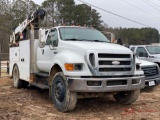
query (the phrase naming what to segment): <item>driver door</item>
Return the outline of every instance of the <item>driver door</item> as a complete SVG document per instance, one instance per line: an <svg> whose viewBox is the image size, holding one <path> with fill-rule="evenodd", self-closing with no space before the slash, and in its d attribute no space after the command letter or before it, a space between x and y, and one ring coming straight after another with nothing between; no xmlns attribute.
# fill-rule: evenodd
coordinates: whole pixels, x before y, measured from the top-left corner
<svg viewBox="0 0 160 120"><path fill-rule="evenodd" d="M40 49L39 54L40 52L39 56L40 60L39 58L39 62L42 66L43 63L44 68L43 66L44 71L49 71L52 66L53 57L56 55L53 53L57 53L56 50L57 52L58 40L58 34L56 29L52 29L48 31L46 39L46 44L44 48L38 48Z"/></svg>

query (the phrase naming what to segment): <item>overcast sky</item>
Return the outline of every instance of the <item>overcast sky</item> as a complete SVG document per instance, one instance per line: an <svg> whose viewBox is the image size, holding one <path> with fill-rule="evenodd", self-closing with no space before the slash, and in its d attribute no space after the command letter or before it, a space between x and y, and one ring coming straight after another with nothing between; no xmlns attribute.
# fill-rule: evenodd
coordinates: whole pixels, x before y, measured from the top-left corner
<svg viewBox="0 0 160 120"><path fill-rule="evenodd" d="M148 26L151 27L158 29L160 32L160 0L82 0L90 4L94 5L98 7L116 14L132 20ZM97 10L101 15L102 16L102 20L110 27L128 27L126 28L133 27L139 27L137 28L146 27L138 24L121 18L111 14L103 11L93 7L91 7ZM40 4L45 0L33 0L35 3ZM76 0L75 1L77 4L82 3Z"/></svg>

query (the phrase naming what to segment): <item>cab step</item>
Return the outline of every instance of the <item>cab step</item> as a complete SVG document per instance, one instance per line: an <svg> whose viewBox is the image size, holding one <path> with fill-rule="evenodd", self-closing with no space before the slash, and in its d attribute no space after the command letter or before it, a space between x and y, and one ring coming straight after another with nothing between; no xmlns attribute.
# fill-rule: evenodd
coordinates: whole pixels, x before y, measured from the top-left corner
<svg viewBox="0 0 160 120"><path fill-rule="evenodd" d="M39 88L45 90L46 88L46 90L50 88L48 87L50 86L39 83L34 83L36 82L32 83L31 84L31 85Z"/></svg>
<svg viewBox="0 0 160 120"><path fill-rule="evenodd" d="M35 73L35 75L45 77L49 77L49 73L39 72L37 73Z"/></svg>

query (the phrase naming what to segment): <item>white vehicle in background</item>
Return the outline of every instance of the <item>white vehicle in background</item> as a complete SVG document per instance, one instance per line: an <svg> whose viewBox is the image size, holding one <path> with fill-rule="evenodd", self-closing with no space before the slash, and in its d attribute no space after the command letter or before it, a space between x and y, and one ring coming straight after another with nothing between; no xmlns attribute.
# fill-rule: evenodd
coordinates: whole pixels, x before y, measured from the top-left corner
<svg viewBox="0 0 160 120"><path fill-rule="evenodd" d="M156 64L160 61L158 58L158 56L160 57L160 46L157 45L160 45L160 44L154 44L152 45L130 45L129 47L133 52L136 56L137 57L136 60L140 62L141 62L140 66L144 73L145 77L145 87L146 87L149 86L147 87L155 86L159 84L160 84L160 71L159 66L160 64ZM154 56L150 56L153 54L154 54ZM148 59L151 58L153 59ZM151 61L153 62L148 62ZM159 55L157 55L158 53ZM147 60L149 61L146 61Z"/></svg>
<svg viewBox="0 0 160 120"><path fill-rule="evenodd" d="M134 52L135 56L136 56L140 59L156 63L160 66L160 46L156 45L131 45L129 48Z"/></svg>
<svg viewBox="0 0 160 120"><path fill-rule="evenodd" d="M158 64L151 62L143 60L140 60L141 62L140 66L143 71L144 71L145 79L145 86L148 87L152 87L157 85L160 84L160 70Z"/></svg>

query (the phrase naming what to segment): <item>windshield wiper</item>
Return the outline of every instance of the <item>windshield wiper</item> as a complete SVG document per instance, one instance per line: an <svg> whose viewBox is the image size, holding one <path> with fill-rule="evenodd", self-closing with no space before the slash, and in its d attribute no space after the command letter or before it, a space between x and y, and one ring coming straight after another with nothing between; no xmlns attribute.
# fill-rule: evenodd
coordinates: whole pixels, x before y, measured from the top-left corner
<svg viewBox="0 0 160 120"><path fill-rule="evenodd" d="M64 39L67 41L82 41L84 40L73 38L71 39Z"/></svg>
<svg viewBox="0 0 160 120"><path fill-rule="evenodd" d="M89 41L96 42L105 42L110 43L108 41L104 41L98 40L91 40Z"/></svg>
<svg viewBox="0 0 160 120"><path fill-rule="evenodd" d="M79 39L74 38L70 39L64 39L67 41L84 41L97 42L102 42L111 43L107 41L95 40L82 39Z"/></svg>

